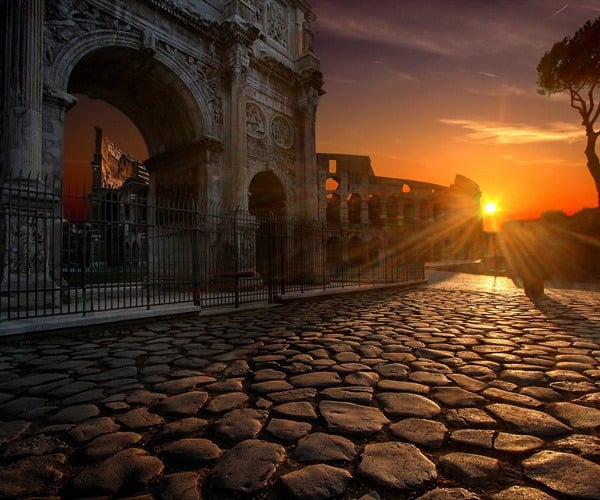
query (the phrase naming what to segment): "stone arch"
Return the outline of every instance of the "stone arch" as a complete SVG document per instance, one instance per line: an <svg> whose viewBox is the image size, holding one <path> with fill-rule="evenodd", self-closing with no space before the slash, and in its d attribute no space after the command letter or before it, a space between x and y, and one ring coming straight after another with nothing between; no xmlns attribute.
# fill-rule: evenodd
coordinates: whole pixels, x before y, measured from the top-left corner
<svg viewBox="0 0 600 500"><path fill-rule="evenodd" d="M269 170L259 172L253 176L248 189L249 193L248 205L250 214L260 217L268 215L272 215L278 217L284 217L287 213L288 197L283 183L275 173Z"/></svg>
<svg viewBox="0 0 600 500"><path fill-rule="evenodd" d="M361 223L361 211L362 199L360 195L356 193L353 193L348 196L347 201L348 206L347 210L348 216L348 222L352 224L357 224Z"/></svg>
<svg viewBox="0 0 600 500"><path fill-rule="evenodd" d="M371 223L375 224L380 222L381 216L381 200L379 196L375 194L371 194L368 198L368 218Z"/></svg>
<svg viewBox="0 0 600 500"><path fill-rule="evenodd" d="M339 194L335 193L329 193L327 196L326 217L327 223L339 223L341 220L341 198Z"/></svg>
<svg viewBox="0 0 600 500"><path fill-rule="evenodd" d="M400 215L400 201L397 196L391 195L387 200L387 211L386 218L391 220L397 219Z"/></svg>
<svg viewBox="0 0 600 500"><path fill-rule="evenodd" d="M211 111L209 103L214 100L209 91L202 84L197 75L193 75L188 66L183 62L182 57L175 57L164 50L150 51L141 49L141 35L129 32L115 31L105 31L101 32L81 33L70 40L58 46L50 64L45 69L45 85L48 90L56 92L67 92L72 73L76 66L83 60L95 52L105 50L111 50L128 51L137 55L140 61L167 69L173 77L172 83L177 87L178 95L185 96L185 102L189 109L187 110L197 123L194 136L190 140L199 138L204 134L214 136L218 136L214 121L214 115Z"/></svg>
<svg viewBox="0 0 600 500"><path fill-rule="evenodd" d="M363 242L360 236L354 234L348 241L348 259L351 265L355 266L364 263L365 259Z"/></svg>

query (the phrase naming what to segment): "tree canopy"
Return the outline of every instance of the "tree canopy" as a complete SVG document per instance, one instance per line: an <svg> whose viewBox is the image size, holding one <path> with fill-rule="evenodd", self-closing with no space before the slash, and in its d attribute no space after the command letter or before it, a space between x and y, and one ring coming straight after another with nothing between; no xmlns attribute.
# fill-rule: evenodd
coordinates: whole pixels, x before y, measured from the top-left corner
<svg viewBox="0 0 600 500"><path fill-rule="evenodd" d="M585 152L587 159L587 166L594 180L600 207L600 162L596 153L596 142L600 132L594 129L600 113L599 91L600 83L600 16L596 19L588 21L570 37L568 36L556 43L541 59L537 67L537 81L538 93L548 95L565 91L569 91L571 107L578 111L582 119L582 124L586 130L587 142Z"/></svg>

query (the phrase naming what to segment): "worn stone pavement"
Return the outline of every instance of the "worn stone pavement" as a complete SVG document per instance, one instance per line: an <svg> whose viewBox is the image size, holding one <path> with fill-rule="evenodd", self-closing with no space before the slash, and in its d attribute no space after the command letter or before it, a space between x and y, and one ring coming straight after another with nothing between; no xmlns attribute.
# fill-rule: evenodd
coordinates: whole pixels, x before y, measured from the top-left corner
<svg viewBox="0 0 600 500"><path fill-rule="evenodd" d="M600 498L600 292L562 289L548 290L546 298L533 303L507 279L434 273L429 286L368 292L292 302L280 307L215 316L207 316L33 337L0 341L0 498L51 498L228 499L232 498L497 499Z"/></svg>

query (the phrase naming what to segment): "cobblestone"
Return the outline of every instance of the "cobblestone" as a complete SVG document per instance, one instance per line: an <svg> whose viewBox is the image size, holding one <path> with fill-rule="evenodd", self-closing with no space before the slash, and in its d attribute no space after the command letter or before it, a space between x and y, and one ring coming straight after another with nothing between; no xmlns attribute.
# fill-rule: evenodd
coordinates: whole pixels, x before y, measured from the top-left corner
<svg viewBox="0 0 600 500"><path fill-rule="evenodd" d="M293 302L277 308L107 327L97 330L2 340L0 355L0 498L71 497L201 498L218 500L256 495L267 500L289 496L295 498L389 499L414 498L600 498L600 295L597 291L547 288L547 297L533 302L505 278L437 273L429 286L375 291Z"/></svg>

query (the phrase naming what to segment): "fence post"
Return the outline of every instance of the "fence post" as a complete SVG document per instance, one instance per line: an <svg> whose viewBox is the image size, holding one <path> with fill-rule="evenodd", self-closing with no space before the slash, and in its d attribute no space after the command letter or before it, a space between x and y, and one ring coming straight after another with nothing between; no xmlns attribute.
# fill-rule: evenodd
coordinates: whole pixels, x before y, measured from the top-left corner
<svg viewBox="0 0 600 500"><path fill-rule="evenodd" d="M239 206L237 206L234 212L233 228L234 236L233 238L234 242L234 304L235 308L239 308L240 302L240 284L239 282L240 278L239 274L240 268L239 258L240 260L239 245L238 222Z"/></svg>

